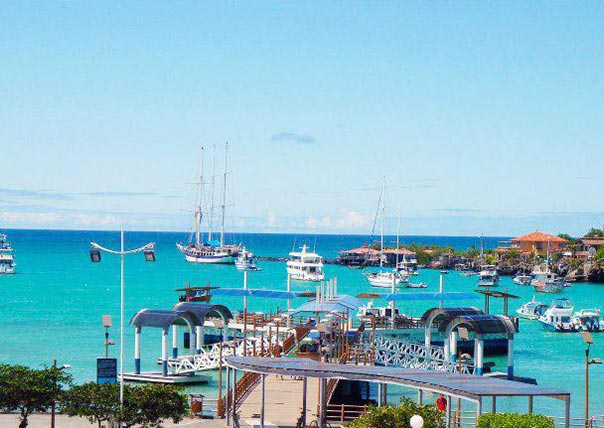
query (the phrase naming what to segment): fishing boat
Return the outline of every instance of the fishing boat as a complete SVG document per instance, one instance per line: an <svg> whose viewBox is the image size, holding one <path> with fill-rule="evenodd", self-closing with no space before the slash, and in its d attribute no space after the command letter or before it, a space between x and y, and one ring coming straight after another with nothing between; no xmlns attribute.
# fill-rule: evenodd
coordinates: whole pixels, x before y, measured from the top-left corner
<svg viewBox="0 0 604 428"><path fill-rule="evenodd" d="M494 265L482 265L479 273L478 286L487 287L491 287L496 286L499 280L499 276L497 271L497 267Z"/></svg>
<svg viewBox="0 0 604 428"><path fill-rule="evenodd" d="M13 274L15 269L16 264L14 258L13 250L10 244L7 240L7 236L4 234L0 234L0 274Z"/></svg>
<svg viewBox="0 0 604 428"><path fill-rule="evenodd" d="M548 308L548 305L542 303L537 301L533 298L531 301L522 305L516 312L520 317L531 320L536 320L540 318L545 312Z"/></svg>
<svg viewBox="0 0 604 428"><path fill-rule="evenodd" d="M324 280L325 276L323 272L323 261L321 256L314 252L308 252L308 246L303 245L298 252L293 251L289 253L289 258L286 263L287 273L292 280L303 281L311 281L316 282Z"/></svg>
<svg viewBox="0 0 604 428"><path fill-rule="evenodd" d="M194 215L194 232L192 232L188 244L176 243L178 250L184 255L186 262L206 264L234 264L241 250L240 245L229 245L225 244L225 234L224 230L226 206L228 143L225 147L224 170L222 188L222 194L220 228L219 240L215 240L213 236L214 202L215 171L212 171L212 175L210 187L210 206L207 211L208 215L208 227L207 240L203 240L201 232L204 211L202 206L204 198L204 181L203 148L202 149L200 174L198 184L197 206Z"/></svg>
<svg viewBox="0 0 604 428"><path fill-rule="evenodd" d="M241 250L235 263L237 270L242 271L258 271L262 269L257 266L257 261L253 253L246 250L244 246Z"/></svg>
<svg viewBox="0 0 604 428"><path fill-rule="evenodd" d="M530 275L524 274L518 274L513 278L513 282L517 284L517 285L521 285L525 286L526 285L530 285L531 281L534 278Z"/></svg>
<svg viewBox="0 0 604 428"><path fill-rule="evenodd" d="M578 331L578 327L572 323L573 310L574 308L570 300L565 298L561 298L555 300L539 319L545 329L555 332L574 332Z"/></svg>
<svg viewBox="0 0 604 428"><path fill-rule="evenodd" d="M599 332L604 331L604 322L601 318L600 311L599 309L582 309L579 311L574 313L571 320L572 324L577 327L578 331Z"/></svg>

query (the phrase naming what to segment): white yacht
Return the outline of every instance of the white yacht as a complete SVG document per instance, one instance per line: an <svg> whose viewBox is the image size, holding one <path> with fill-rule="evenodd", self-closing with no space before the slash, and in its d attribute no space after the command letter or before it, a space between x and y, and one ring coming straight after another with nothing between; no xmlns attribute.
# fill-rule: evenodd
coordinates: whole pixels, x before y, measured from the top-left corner
<svg viewBox="0 0 604 428"><path fill-rule="evenodd" d="M537 301L533 298L530 302L523 304L516 312L520 317L531 320L536 320L540 318L544 314L548 307L547 305Z"/></svg>
<svg viewBox="0 0 604 428"><path fill-rule="evenodd" d="M237 270L243 271L247 270L248 271L258 271L262 269L257 266L256 258L253 253L246 250L244 246L239 253L238 257L235 263Z"/></svg>
<svg viewBox="0 0 604 428"><path fill-rule="evenodd" d="M600 309L582 309L574 314L571 321L572 321L573 325L577 327L579 331L598 332L604 331L604 322L601 318Z"/></svg>
<svg viewBox="0 0 604 428"><path fill-rule="evenodd" d="M530 275L524 274L518 274L513 278L513 282L517 284L518 285L530 285L531 281L534 278Z"/></svg>
<svg viewBox="0 0 604 428"><path fill-rule="evenodd" d="M571 332L578 331L578 327L573 324L572 321L573 311L574 307L569 299L561 298L563 299L556 299L539 319L545 329L555 332Z"/></svg>
<svg viewBox="0 0 604 428"><path fill-rule="evenodd" d="M497 271L497 267L494 265L482 265L479 273L478 286L491 287L496 286L499 280L499 276Z"/></svg>
<svg viewBox="0 0 604 428"><path fill-rule="evenodd" d="M366 321L370 320L374 317L378 319L382 319L391 318L393 309L389 306L385 307L377 307L373 306L373 301L371 301L366 305L360 306L356 315L357 318L361 321ZM396 316L400 315L398 308L394 308L394 315Z"/></svg>
<svg viewBox="0 0 604 428"><path fill-rule="evenodd" d="M290 252L286 266L288 274L292 280L303 281L320 281L324 280L323 265L322 257L318 254L313 252L308 252L308 247L303 245L300 252Z"/></svg>
<svg viewBox="0 0 604 428"><path fill-rule="evenodd" d="M13 250L10 244L8 243L6 235L0 233L0 274L13 274L16 264L14 258Z"/></svg>
<svg viewBox="0 0 604 428"><path fill-rule="evenodd" d="M401 273L408 275L419 275L418 269L418 265L416 255L408 254L404 254L401 262L397 264L397 267Z"/></svg>
<svg viewBox="0 0 604 428"><path fill-rule="evenodd" d="M227 161L228 143L225 148L224 170L222 188L221 216L219 240L215 240L213 236L213 228L215 175L213 170L210 184L210 206L207 211L204 211L202 206L204 199L204 180L203 157L203 147L201 158L201 168L198 186L197 206L194 215L194 233L192 233L188 244L176 243L178 250L184 255L186 262L206 264L233 264L237 258L241 249L240 245L229 245L225 244L224 222L225 218L226 200L227 166ZM202 237L201 230L205 212L208 212L208 227L207 240Z"/></svg>
<svg viewBox="0 0 604 428"><path fill-rule="evenodd" d="M381 270L377 272L365 273L364 274L371 286L381 288L390 288L398 285L403 282L407 282L409 277L395 270Z"/></svg>
<svg viewBox="0 0 604 428"><path fill-rule="evenodd" d="M556 274L547 270L545 271L538 271L533 273L534 277L530 284L534 287L535 291L545 293L562 293L566 285L565 281Z"/></svg>

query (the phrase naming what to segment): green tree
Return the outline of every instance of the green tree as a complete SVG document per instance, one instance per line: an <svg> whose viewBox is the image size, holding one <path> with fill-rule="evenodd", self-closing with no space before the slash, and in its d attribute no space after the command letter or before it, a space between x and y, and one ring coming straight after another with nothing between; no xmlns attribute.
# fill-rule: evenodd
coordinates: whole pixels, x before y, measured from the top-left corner
<svg viewBox="0 0 604 428"><path fill-rule="evenodd" d="M26 428L28 424L28 417L33 412L46 412L58 398L64 386L71 382L71 377L64 372L54 367L42 369L33 369L25 366L1 364L0 369L0 410L4 412L18 412L20 416L19 428Z"/></svg>
<svg viewBox="0 0 604 428"><path fill-rule="evenodd" d="M123 420L129 428L135 426L142 428L162 428L162 420L170 420L175 424L181 421L188 412L188 399L181 391L180 387L172 385L150 384L142 386L134 387L130 389L127 399L128 404L124 407Z"/></svg>
<svg viewBox="0 0 604 428"><path fill-rule="evenodd" d="M348 426L352 428L410 428L410 420L413 415L420 415L424 420L424 428L438 428L443 427L442 419L444 414L431 405L419 405L408 398L402 398L400 406L391 406L373 407L368 412L357 419L351 422Z"/></svg>
<svg viewBox="0 0 604 428"><path fill-rule="evenodd" d="M586 235L588 237L604 237L604 231L601 229L594 228L592 227L588 232Z"/></svg>
<svg viewBox="0 0 604 428"><path fill-rule="evenodd" d="M95 423L101 428L102 424L106 422L110 426L116 426L119 419L120 410L119 395L119 386L116 384L98 384L90 382L73 387L64 393L61 400L61 411L71 417L77 416L86 418L91 424Z"/></svg>
<svg viewBox="0 0 604 428"><path fill-rule="evenodd" d="M105 384L87 383L82 385L74 387L62 396L62 411L71 417L84 417L91 423L96 423L100 427L104 421L111 426L116 426L119 420L125 427L156 428L161 428L163 420L170 420L174 423L179 423L188 412L188 399L178 386L149 384L136 386L124 385L124 406L120 412L119 393L119 384Z"/></svg>

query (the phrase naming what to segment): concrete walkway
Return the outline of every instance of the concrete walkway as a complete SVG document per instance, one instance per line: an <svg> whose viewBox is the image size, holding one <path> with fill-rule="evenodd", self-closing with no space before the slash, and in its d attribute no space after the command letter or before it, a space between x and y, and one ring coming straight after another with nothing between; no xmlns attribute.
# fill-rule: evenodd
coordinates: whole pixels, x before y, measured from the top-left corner
<svg viewBox="0 0 604 428"><path fill-rule="evenodd" d="M226 428L226 424L225 420L199 419L191 419L187 418L178 424L174 424L170 422L164 424L164 428ZM98 425L90 425L87 420L83 418L72 418L62 415L56 415L56 428L98 428ZM48 428L50 425L50 414L34 414L27 419L29 423L28 428ZM9 414L0 414L0 428L17 428L19 424L19 420L18 415Z"/></svg>
<svg viewBox="0 0 604 428"><path fill-rule="evenodd" d="M301 415L302 405L303 381L287 376L267 376L265 382L265 424L268 428L272 426L287 427L295 427L297 420ZM259 383L239 408L240 416L240 422L241 426L253 425L259 421L259 417L261 405L261 387ZM309 379L307 383L307 405L306 409L307 425L316 418L319 388L319 379Z"/></svg>

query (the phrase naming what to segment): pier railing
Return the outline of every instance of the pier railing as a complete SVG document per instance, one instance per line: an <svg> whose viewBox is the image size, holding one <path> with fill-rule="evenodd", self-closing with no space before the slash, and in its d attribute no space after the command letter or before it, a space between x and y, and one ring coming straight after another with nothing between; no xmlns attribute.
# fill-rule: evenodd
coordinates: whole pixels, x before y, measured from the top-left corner
<svg viewBox="0 0 604 428"><path fill-rule="evenodd" d="M444 348L432 345L428 346L419 343L411 342L406 342L378 335L373 338L364 337L363 343L365 350L373 354L373 358L375 363L380 365L448 372L454 372L468 374L473 374L473 365L466 363L459 363L451 361L445 358Z"/></svg>

